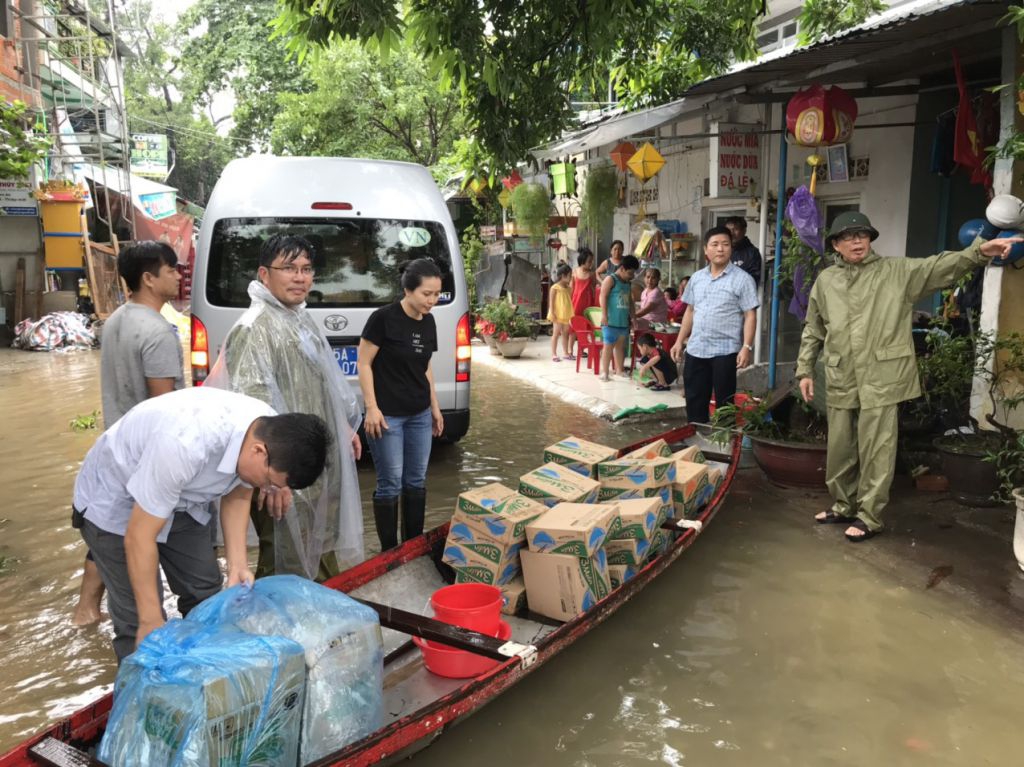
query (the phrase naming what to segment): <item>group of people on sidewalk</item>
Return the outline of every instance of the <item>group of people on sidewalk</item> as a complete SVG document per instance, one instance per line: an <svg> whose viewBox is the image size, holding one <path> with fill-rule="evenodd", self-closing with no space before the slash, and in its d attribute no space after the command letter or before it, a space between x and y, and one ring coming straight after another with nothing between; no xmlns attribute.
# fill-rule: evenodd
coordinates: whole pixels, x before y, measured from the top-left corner
<svg viewBox="0 0 1024 767"><path fill-rule="evenodd" d="M139 242L121 252L117 266L130 292L129 300L107 320L103 335L101 381L106 429L87 455L75 483L72 522L80 531L89 551L75 623L98 621L100 600L105 586L118 661L129 655L146 635L164 622L161 569L183 615L223 586L215 548L220 530L227 562L227 586L275 573L291 573L322 581L363 560L362 506L355 463L363 448L357 431L362 423L378 475L373 507L382 549L397 547L400 512L402 541L418 536L424 527L427 463L432 439L444 430L429 361L438 344L431 310L441 294L441 272L430 259L406 263L401 276L402 298L370 315L360 341L358 372L365 413L339 367L326 337L304 308L315 274L313 246L301 236L275 235L262 244L256 277L249 286L250 307L230 331L216 365L202 387L184 389L181 343L174 328L159 313L164 302L178 291L177 258L165 243ZM249 570L246 547L251 534L260 551L255 575Z"/></svg>
<svg viewBox="0 0 1024 767"><path fill-rule="evenodd" d="M635 372L639 378L650 376L646 386L659 391L668 390L679 374L677 363L682 362L688 419L706 423L712 392L718 402L731 402L736 390L736 368L750 365L755 323L755 311L759 303L757 283L761 270L761 255L746 237L746 222L741 218L730 218L725 226L705 232L704 245L708 266L680 282L679 288L660 289L661 270L651 267L644 270L642 290L634 282L640 263L634 255L624 255L624 245L618 239L611 244L609 258L595 269L593 253L586 246L579 251L576 270L561 262L556 268L549 296L549 320L553 323L552 360L572 359L569 327L574 317L585 317L589 308L600 306L601 380L610 381L612 373L626 377L625 354L631 335L640 355ZM660 348L654 334L642 332L653 324L679 320L681 326L675 343L668 350ZM556 344L561 340L564 354L559 357Z"/></svg>

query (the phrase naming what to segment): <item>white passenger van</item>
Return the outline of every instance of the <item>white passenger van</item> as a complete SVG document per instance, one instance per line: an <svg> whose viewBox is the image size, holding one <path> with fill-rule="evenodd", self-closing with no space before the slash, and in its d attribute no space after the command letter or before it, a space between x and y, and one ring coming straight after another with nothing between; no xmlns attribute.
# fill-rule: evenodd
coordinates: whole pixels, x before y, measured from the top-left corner
<svg viewBox="0 0 1024 767"><path fill-rule="evenodd" d="M234 160L225 168L210 198L200 233L193 276L191 361L194 382L204 381L232 325L249 305L247 286L256 277L260 244L275 233L301 234L314 245L316 275L306 306L326 333L339 364L358 393L357 348L365 322L375 309L401 298L400 267L411 260L425 256L435 262L442 272L442 297L432 312L437 324L438 348L432 359L436 390L444 417L446 441L457 441L469 427L470 387L470 328L467 290L457 235L438 187L427 169L416 164L358 159L277 157L265 156Z"/></svg>

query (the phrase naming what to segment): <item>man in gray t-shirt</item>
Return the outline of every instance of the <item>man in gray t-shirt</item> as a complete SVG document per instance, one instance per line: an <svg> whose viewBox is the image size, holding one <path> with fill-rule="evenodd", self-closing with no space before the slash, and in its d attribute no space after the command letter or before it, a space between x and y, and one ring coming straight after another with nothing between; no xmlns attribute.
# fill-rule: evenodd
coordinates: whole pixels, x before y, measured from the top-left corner
<svg viewBox="0 0 1024 767"><path fill-rule="evenodd" d="M159 313L165 302L178 296L181 277L177 269L177 256L169 244L143 240L125 248L118 256L118 271L130 293L128 302L116 310L105 322L101 335L101 394L105 429L109 428L134 406L146 399L184 387L182 346L176 328ZM91 556L87 555L79 599L72 620L75 625L87 625L99 621L103 585Z"/></svg>
<svg viewBox="0 0 1024 767"><path fill-rule="evenodd" d="M116 310L105 323L101 335L101 385L104 422L106 428L110 427L135 405L151 396L184 388L182 346L176 328L161 315L159 310L135 298L137 294L133 293L131 300Z"/></svg>

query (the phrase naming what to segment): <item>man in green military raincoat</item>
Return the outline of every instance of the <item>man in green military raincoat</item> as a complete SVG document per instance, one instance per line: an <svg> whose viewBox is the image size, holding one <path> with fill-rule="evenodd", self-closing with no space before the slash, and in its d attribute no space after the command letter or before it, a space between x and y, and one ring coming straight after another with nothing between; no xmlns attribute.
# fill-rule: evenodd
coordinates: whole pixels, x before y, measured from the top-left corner
<svg viewBox="0 0 1024 767"><path fill-rule="evenodd" d="M850 211L837 217L827 235L828 246L837 253L835 265L821 272L811 291L796 371L802 397L809 403L814 397L813 370L819 354L824 359L828 428L826 484L835 503L815 516L816 522L848 524L845 534L852 543L867 540L883 530L882 514L893 478L897 440L897 403L920 396L921 391L912 338L912 309L915 301L955 282L963 274L997 256L1005 256L1020 237L984 241L978 238L967 250L943 253L927 258L883 258L870 247L879 234L864 214Z"/></svg>

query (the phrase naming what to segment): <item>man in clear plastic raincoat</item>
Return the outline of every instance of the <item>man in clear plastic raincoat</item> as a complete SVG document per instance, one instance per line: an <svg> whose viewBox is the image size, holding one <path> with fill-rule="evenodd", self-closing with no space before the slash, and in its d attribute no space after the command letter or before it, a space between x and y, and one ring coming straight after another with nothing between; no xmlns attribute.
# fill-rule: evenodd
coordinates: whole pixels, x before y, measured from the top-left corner
<svg viewBox="0 0 1024 767"><path fill-rule="evenodd" d="M300 412L318 415L333 429L336 449L320 478L310 488L292 493L293 506L277 523L253 501L252 520L260 545L256 576L290 573L322 581L363 560L362 508L355 463L362 449L356 432L362 419L355 395L340 369L328 341L304 307L313 281L313 247L304 237L275 234L261 248L258 277L249 284L250 306L229 333L220 356L205 385L229 389L265 401L279 413Z"/></svg>

